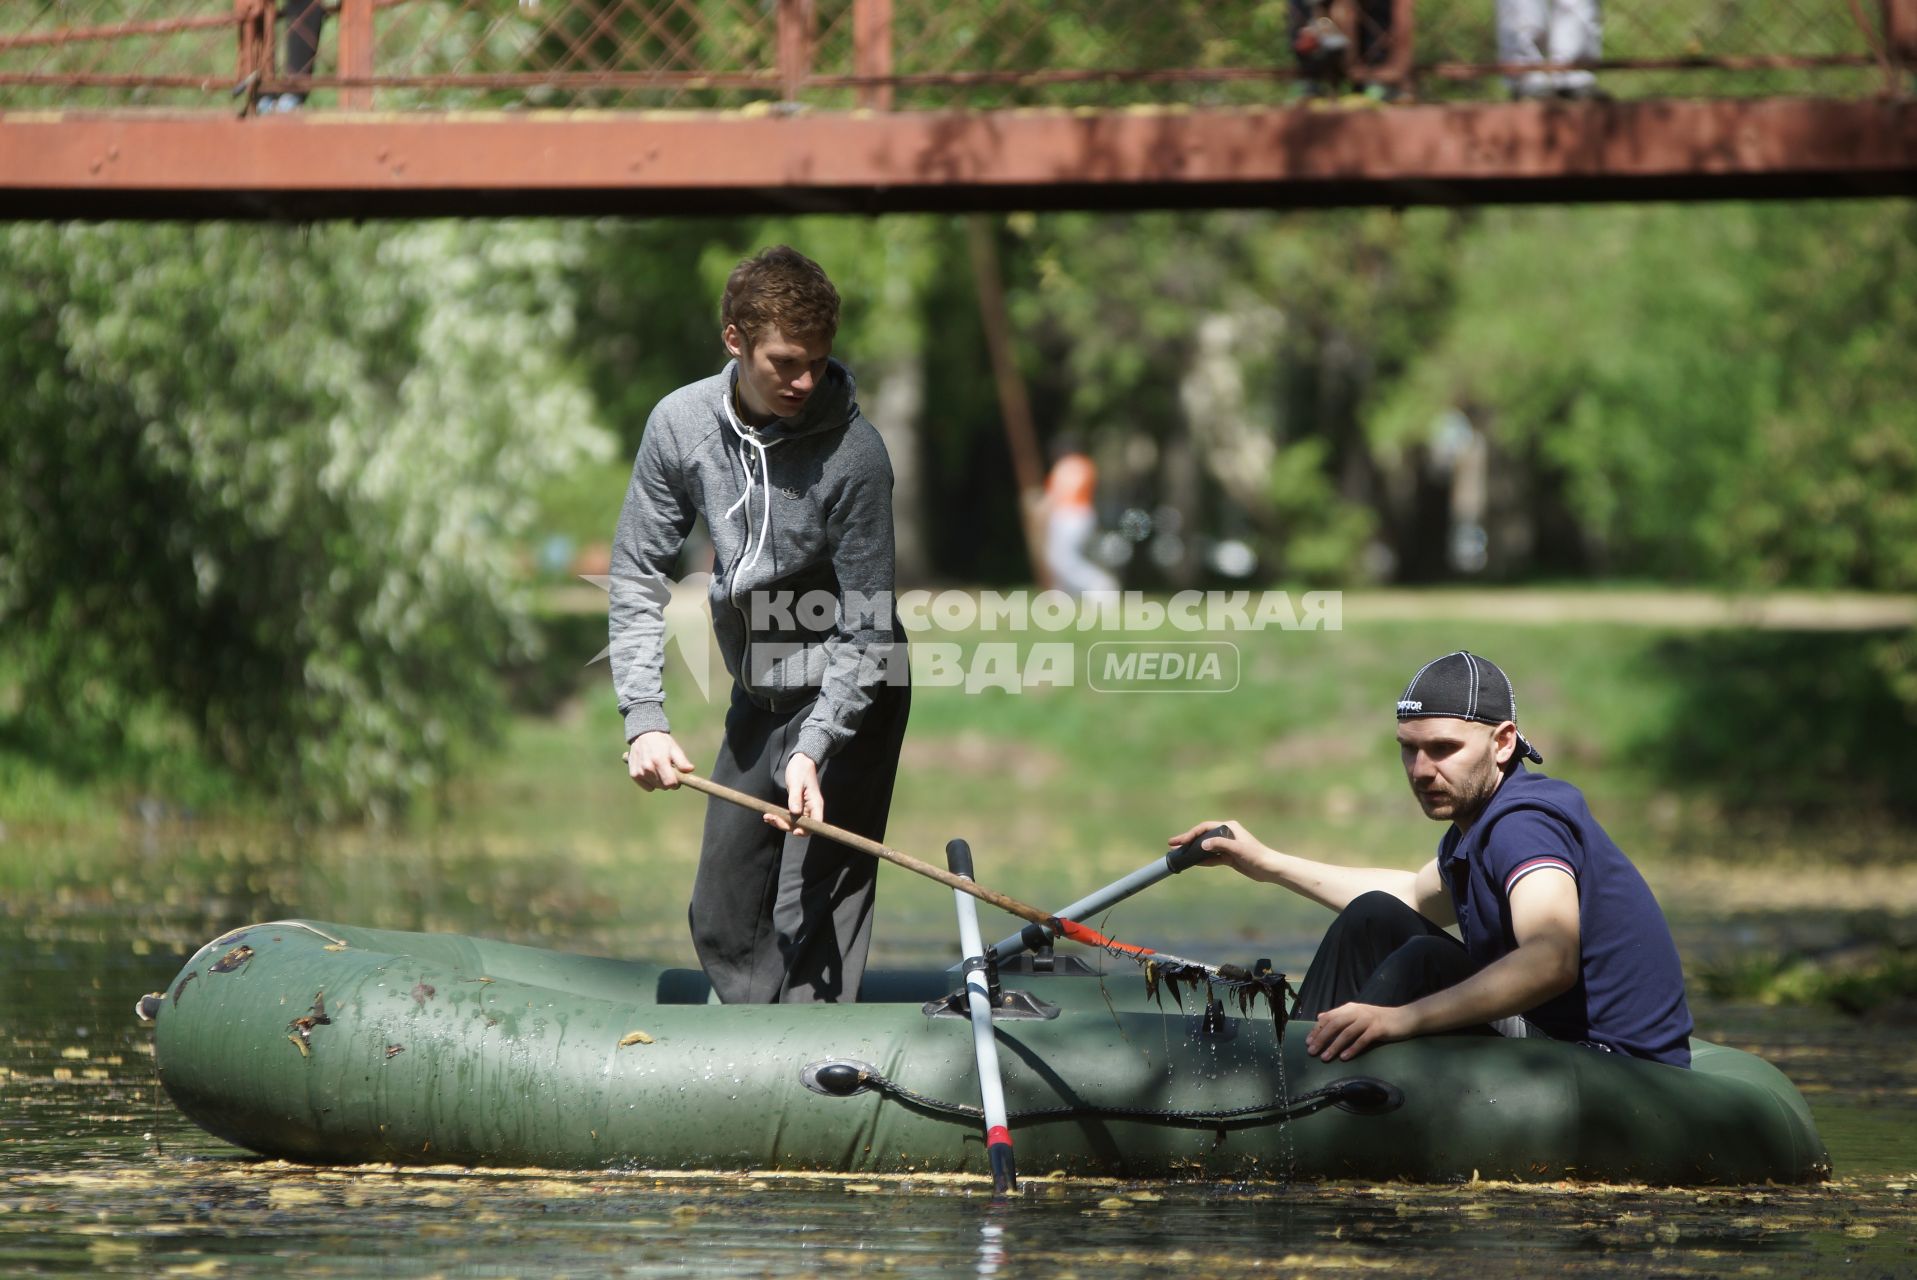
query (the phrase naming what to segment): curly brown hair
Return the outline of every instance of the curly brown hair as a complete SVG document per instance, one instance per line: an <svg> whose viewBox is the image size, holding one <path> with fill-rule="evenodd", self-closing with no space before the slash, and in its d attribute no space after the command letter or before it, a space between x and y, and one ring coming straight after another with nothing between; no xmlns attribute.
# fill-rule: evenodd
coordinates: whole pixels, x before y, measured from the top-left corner
<svg viewBox="0 0 1917 1280"><path fill-rule="evenodd" d="M739 263L729 276L722 299L722 325L736 325L747 347L774 325L787 337L796 341L833 340L839 323L840 296L819 264L786 245L774 245Z"/></svg>

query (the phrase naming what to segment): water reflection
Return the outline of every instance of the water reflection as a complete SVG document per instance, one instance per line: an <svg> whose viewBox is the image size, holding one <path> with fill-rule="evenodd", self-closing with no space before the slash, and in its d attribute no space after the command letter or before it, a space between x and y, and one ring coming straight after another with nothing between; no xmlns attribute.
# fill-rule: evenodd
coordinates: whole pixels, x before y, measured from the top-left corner
<svg viewBox="0 0 1917 1280"><path fill-rule="evenodd" d="M1006 1262L1005 1239L1005 1228L997 1218L997 1212L994 1208L979 1223L979 1240L975 1273L983 1280L997 1275Z"/></svg>

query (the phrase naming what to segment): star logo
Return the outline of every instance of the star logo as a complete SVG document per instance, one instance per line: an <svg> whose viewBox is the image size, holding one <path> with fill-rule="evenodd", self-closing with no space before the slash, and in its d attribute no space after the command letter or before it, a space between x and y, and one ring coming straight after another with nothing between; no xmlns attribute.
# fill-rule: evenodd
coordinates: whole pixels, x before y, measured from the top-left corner
<svg viewBox="0 0 1917 1280"><path fill-rule="evenodd" d="M675 652L691 676L701 698L710 704L712 697L712 664L714 645L708 591L713 576L707 572L698 572L667 586L668 595L663 610L666 629L665 642L668 658ZM610 594L613 580L610 575L579 575L582 580ZM610 658L612 647L610 642L583 665L590 666Z"/></svg>

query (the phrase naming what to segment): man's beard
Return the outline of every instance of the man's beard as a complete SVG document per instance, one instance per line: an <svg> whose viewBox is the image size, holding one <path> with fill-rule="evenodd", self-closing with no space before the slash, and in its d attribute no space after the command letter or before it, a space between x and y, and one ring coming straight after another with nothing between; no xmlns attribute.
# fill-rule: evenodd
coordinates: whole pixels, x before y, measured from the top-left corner
<svg viewBox="0 0 1917 1280"><path fill-rule="evenodd" d="M1461 789L1424 790L1417 793L1422 809L1433 820L1449 820L1460 825L1469 825L1481 813L1495 793L1501 775L1494 765L1488 765L1466 779ZM1449 812L1433 812L1434 806L1449 806Z"/></svg>

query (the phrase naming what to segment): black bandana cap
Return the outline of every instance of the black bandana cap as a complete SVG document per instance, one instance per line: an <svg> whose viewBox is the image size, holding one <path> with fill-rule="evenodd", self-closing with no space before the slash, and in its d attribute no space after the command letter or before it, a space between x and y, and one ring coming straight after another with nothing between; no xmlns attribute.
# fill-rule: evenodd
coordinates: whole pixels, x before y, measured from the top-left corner
<svg viewBox="0 0 1917 1280"><path fill-rule="evenodd" d="M1405 688L1396 706L1396 718L1400 721L1421 718L1454 718L1493 725L1517 719L1515 692L1506 674L1489 660L1462 650L1439 657L1421 667ZM1519 756L1542 765L1543 757L1520 732L1517 743Z"/></svg>

